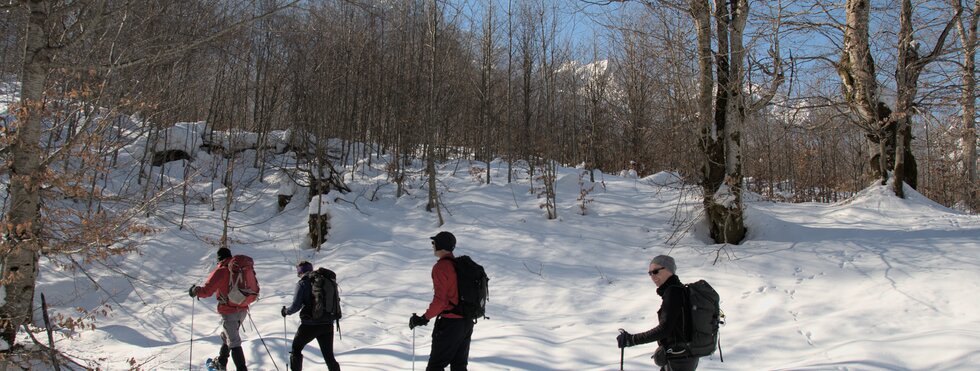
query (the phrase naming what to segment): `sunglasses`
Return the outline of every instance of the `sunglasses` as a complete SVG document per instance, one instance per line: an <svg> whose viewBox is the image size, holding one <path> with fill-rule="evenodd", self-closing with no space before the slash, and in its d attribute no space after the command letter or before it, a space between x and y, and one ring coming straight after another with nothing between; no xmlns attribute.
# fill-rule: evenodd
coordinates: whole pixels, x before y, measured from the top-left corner
<svg viewBox="0 0 980 371"><path fill-rule="evenodd" d="M648 275L653 276L657 275L661 270L666 269L662 267L660 268L658 268L648 271Z"/></svg>

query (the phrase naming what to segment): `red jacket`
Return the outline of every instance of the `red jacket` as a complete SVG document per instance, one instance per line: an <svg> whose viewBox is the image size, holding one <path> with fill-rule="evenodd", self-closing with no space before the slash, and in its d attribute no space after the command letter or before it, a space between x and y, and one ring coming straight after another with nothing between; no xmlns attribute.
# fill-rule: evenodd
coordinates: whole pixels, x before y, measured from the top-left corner
<svg viewBox="0 0 980 371"><path fill-rule="evenodd" d="M228 295L230 284L230 271L227 266L231 259L229 258L221 261L215 269L210 274L203 286L199 288L195 295L200 298L207 298L214 294L217 294L218 305L216 310L221 314L230 314L249 309L248 306L238 306L228 303Z"/></svg>
<svg viewBox="0 0 980 371"><path fill-rule="evenodd" d="M452 310L458 301L458 293L457 280L454 263L454 255L450 253L443 257L433 266L431 275L433 280L434 294L433 298L428 308L424 314L425 319L431 319L440 315L445 318L463 318L460 315L448 313L443 314L444 311Z"/></svg>

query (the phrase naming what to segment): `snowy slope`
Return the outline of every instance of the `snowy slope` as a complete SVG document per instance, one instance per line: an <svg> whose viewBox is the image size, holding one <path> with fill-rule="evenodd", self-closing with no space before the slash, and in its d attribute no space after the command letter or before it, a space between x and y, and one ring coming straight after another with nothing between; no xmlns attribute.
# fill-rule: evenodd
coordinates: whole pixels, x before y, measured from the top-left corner
<svg viewBox="0 0 980 371"><path fill-rule="evenodd" d="M641 180L599 174L584 216L579 213L580 169L560 168L558 220L547 220L523 170L514 184L506 184L506 164L493 162L492 184L486 185L468 170L484 164L452 161L438 166L446 226L437 226L435 215L425 212L425 191L419 173L412 174L410 195L395 199L395 185L386 183L383 161L357 163L345 178L355 192L329 195L344 201L329 203L333 228L328 241L318 253L308 249L306 189L300 189L282 213L276 213L277 171L267 171L261 182L246 153L236 169L239 182L231 215L232 252L255 257L263 294L244 329L246 356L252 370L284 370L290 339L299 322L295 315L286 319L286 332L278 309L292 298L295 262L304 258L337 271L344 305L343 338L335 342L336 355L344 370L411 370L413 334L406 324L412 312L423 312L431 296L430 268L435 261L427 238L441 230L453 231L459 241L458 254L469 254L486 268L491 278L490 319L477 323L470 358L472 370L618 370L617 327L636 333L654 327L660 301L646 272L649 259L661 253L675 256L681 281L708 280L720 293L729 324L722 329L723 364L717 356L702 359L700 370L975 369L980 363L980 300L974 296L980 282L980 218L950 211L913 192L907 200L896 199L883 187L873 186L847 202L834 205L755 202L748 204L749 240L740 246L709 245L698 212L698 190L663 173ZM225 194L219 180L208 178L207 169L224 165L200 152L191 167L196 175L183 229L178 228L182 210L179 197L168 198L146 222L159 230L141 241L141 254L86 268L98 286L82 273L63 271L45 263L37 290L45 293L54 311L70 315L75 307L112 306L108 316L97 318L95 329L57 337L57 346L83 363L111 370L129 369L130 358L143 369L168 370L195 368L217 352L219 330L214 298L194 302L185 292L191 284L200 284L213 266ZM652 344L626 349L626 369L652 369ZM431 325L415 331L415 367L423 370L430 344ZM324 367L313 342L305 352L307 368ZM171 162L163 173L169 183L185 174L178 162ZM277 162L296 163L280 156Z"/></svg>

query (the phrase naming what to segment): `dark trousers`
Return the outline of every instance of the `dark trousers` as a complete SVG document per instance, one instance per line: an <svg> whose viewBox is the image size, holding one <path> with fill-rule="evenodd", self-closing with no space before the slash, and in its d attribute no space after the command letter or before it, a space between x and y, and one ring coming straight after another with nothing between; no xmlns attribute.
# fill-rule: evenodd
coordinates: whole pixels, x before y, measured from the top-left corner
<svg viewBox="0 0 980 371"><path fill-rule="evenodd" d="M668 359L667 364L661 368L661 371L695 371L698 365L699 361L699 357L687 357L689 358L684 358Z"/></svg>
<svg viewBox="0 0 980 371"><path fill-rule="evenodd" d="M320 347L321 352L329 371L340 371L340 367L334 356L333 349L333 324L327 324L313 325L305 324L301 324L295 334L290 353L290 365L292 370L297 371L302 371L302 367L303 359L302 352L306 345L314 339L316 339Z"/></svg>
<svg viewBox="0 0 980 371"><path fill-rule="evenodd" d="M237 371L247 371L247 368L245 364L244 354L243 349L239 346L234 348L230 348L225 344L222 345L219 351L219 355L216 361L220 367L221 370L226 370L229 356L231 356Z"/></svg>
<svg viewBox="0 0 980 371"><path fill-rule="evenodd" d="M425 371L443 371L448 364L452 371L467 371L468 356L474 324L472 320L464 319L438 318L435 323L432 335L433 336L430 357Z"/></svg>

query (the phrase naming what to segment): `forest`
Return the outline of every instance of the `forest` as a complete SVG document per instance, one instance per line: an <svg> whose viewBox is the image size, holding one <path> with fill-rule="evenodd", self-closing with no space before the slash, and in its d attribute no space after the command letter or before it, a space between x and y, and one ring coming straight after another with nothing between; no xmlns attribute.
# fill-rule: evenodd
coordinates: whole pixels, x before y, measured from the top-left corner
<svg viewBox="0 0 980 371"><path fill-rule="evenodd" d="M102 192L125 137L116 123L133 120L139 133L159 142L175 122L205 122L212 133L257 133L254 166L264 171L274 131L293 132L287 149L301 152L310 179L341 183L335 164L349 163L349 156L398 159L386 163L387 178L401 195L413 161L425 162L429 209L442 221L434 164L458 158L484 163L488 184L493 160L506 162L508 184L515 164L527 164L532 179L540 180L544 208L553 218L558 167L577 167L609 174L632 172L641 177L668 170L701 187L699 194L715 243L739 244L745 237L743 191L785 203L834 203L852 196L872 183L889 184L898 197L904 197L904 184L940 204L972 215L980 211L977 134L976 55L980 0L731 0L566 0L5 0L0 3L0 120L0 177L4 183L2 283L6 290L0 313L3 340L12 345L18 327L29 320L39 257L60 252L86 260L131 252L131 246L115 243L148 230L130 223L135 215L148 214L154 197L149 187L121 213L103 204L122 201ZM186 159L187 153L147 153L131 181L148 185L154 163ZM317 143L332 138L353 150L332 157ZM238 150L212 143L210 150L232 159ZM50 200L74 200L70 209Z"/></svg>

